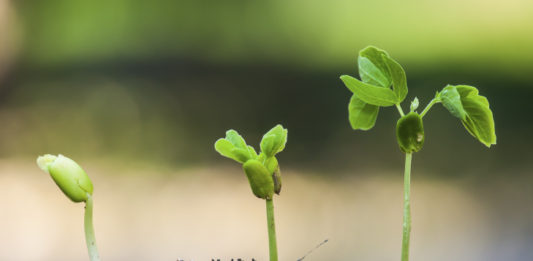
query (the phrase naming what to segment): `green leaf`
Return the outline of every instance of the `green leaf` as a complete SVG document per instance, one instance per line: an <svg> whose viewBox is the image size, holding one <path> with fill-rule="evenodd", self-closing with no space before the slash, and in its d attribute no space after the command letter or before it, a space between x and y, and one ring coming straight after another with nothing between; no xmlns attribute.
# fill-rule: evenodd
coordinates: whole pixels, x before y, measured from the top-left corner
<svg viewBox="0 0 533 261"><path fill-rule="evenodd" d="M226 132L226 139L232 143L236 148L246 149L247 147L245 140L239 135L237 131L231 129Z"/></svg>
<svg viewBox="0 0 533 261"><path fill-rule="evenodd" d="M232 156L233 154L233 159L241 163L243 163L251 159L253 159L252 158L248 149L249 148L244 149L238 148L234 148L231 150Z"/></svg>
<svg viewBox="0 0 533 261"><path fill-rule="evenodd" d="M379 110L379 106L373 105L366 103L360 99L354 94L353 94L348 107L349 115L349 120L352 127L355 130L359 129L364 130L368 130L372 128L375 124Z"/></svg>
<svg viewBox="0 0 533 261"><path fill-rule="evenodd" d="M398 103L402 102L405 98L408 92L407 84L406 80L406 76L405 72L399 63L398 63L389 57L388 56L384 58L387 62L388 68L392 79L393 85L393 90L396 95L398 98L397 104Z"/></svg>
<svg viewBox="0 0 533 261"><path fill-rule="evenodd" d="M251 157L251 159L256 159L258 156L257 152L255 150L252 146L248 145L247 147L250 155Z"/></svg>
<svg viewBox="0 0 533 261"><path fill-rule="evenodd" d="M486 146L489 147L494 144L496 144L495 126L492 112L490 109L488 100L484 96L480 96L478 91L475 87L464 85L459 85L455 87L461 98L461 103L466 114L465 119L461 121L465 127L469 132L473 136Z"/></svg>
<svg viewBox="0 0 533 261"><path fill-rule="evenodd" d="M350 76L346 75L342 75L340 78L344 83L349 90L356 94L358 98L365 102L373 105L382 106L390 106L394 105L399 102L396 95L391 89L380 87L373 85L364 83Z"/></svg>
<svg viewBox="0 0 533 261"><path fill-rule="evenodd" d="M239 161L238 160L233 153L234 145L229 141L223 138L219 138L215 143L215 150L220 154L225 157L233 159L237 161Z"/></svg>
<svg viewBox="0 0 533 261"><path fill-rule="evenodd" d="M260 144L261 150L266 156L268 158L272 157L276 154L282 151L285 147L287 140L287 135L288 131L278 124L264 135L262 139Z"/></svg>
<svg viewBox="0 0 533 261"><path fill-rule="evenodd" d="M358 61L360 78L363 82L382 87L389 88L392 83L392 88L398 99L397 104L404 100L407 94L407 85L405 72L399 63L398 63L391 58L387 52L373 46L370 46L360 51Z"/></svg>
<svg viewBox="0 0 533 261"><path fill-rule="evenodd" d="M466 118L466 112L463 107L461 99L461 96L457 90L456 86L447 85L438 96L444 107L454 116L464 121Z"/></svg>
<svg viewBox="0 0 533 261"><path fill-rule="evenodd" d="M387 62L384 58L389 56L385 51L372 46L368 46L359 52L358 62L359 72L360 77L363 82L387 88L389 88L392 83L392 79L388 69Z"/></svg>
<svg viewBox="0 0 533 261"><path fill-rule="evenodd" d="M390 76L385 74L385 71L381 70L373 63L369 59L365 57L360 56L358 59L359 71L360 77L363 82L383 87L387 88L391 85L391 81Z"/></svg>
<svg viewBox="0 0 533 261"><path fill-rule="evenodd" d="M226 133L226 138L221 138L215 142L215 150L221 155L234 160L238 162L243 163L250 159L254 159L258 156L252 146L247 146L244 140L236 131L232 130L228 130Z"/></svg>

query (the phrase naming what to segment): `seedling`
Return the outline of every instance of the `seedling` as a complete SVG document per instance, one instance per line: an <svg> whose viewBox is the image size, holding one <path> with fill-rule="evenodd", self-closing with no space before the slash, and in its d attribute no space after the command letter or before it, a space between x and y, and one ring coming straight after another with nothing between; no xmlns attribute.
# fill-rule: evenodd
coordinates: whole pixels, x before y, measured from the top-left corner
<svg viewBox="0 0 533 261"><path fill-rule="evenodd" d="M86 242L90 259L92 261L98 261L100 260L96 244L92 219L93 207L93 198L92 200L93 187L92 183L88 176L84 171L77 163L61 154L57 156L47 154L37 158L37 164L42 170L50 174L54 181L68 198L74 202L86 202L85 210L84 223Z"/></svg>
<svg viewBox="0 0 533 261"><path fill-rule="evenodd" d="M451 114L459 119L469 133L487 147L496 144L496 137L493 116L486 98L478 94L478 90L474 87L466 85L448 85L438 92L421 113L416 112L420 101L415 97L410 106L410 112L405 115L400 104L405 98L408 92L405 72L402 67L383 50L370 46L360 51L358 61L360 80L347 75L341 75L341 79L349 90L353 93L348 107L349 113L349 120L354 130L370 130L375 124L380 107L396 106L401 118L397 121L396 132L397 140L401 151L405 153L403 228L401 261L409 260L409 248L411 224L410 199L410 178L412 154L419 151L423 146L425 138L423 123L423 118L436 103L441 103Z"/></svg>
<svg viewBox="0 0 533 261"><path fill-rule="evenodd" d="M278 261L274 216L273 198L274 193L279 195L281 190L281 175L279 166L275 155L283 150L286 144L288 131L279 124L265 134L262 139L260 145L261 151L259 156L253 147L246 144L245 140L234 130L228 130L225 137L216 141L215 146L215 150L223 156L235 160L243 165L243 169L247 177L253 193L257 197L266 200L267 221L269 240L269 249L270 261Z"/></svg>

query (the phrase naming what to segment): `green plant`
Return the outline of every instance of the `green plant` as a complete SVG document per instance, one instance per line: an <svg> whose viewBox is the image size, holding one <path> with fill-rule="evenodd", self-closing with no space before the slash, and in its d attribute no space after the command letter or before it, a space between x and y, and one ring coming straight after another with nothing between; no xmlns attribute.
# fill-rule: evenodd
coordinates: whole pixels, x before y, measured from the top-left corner
<svg viewBox="0 0 533 261"><path fill-rule="evenodd" d="M353 93L348 107L349 113L349 120L354 130L369 130L374 126L380 107L396 106L401 118L397 121L396 130L397 141L402 152L406 154L405 160L404 183L404 204L402 248L401 261L409 260L409 247L411 224L410 201L410 180L412 153L419 151L423 146L425 138L423 123L423 118L436 103L441 103L451 114L459 119L470 134L488 147L496 143L496 137L493 116L486 98L478 94L478 90L474 87L465 85L449 85L443 88L441 92L437 92L435 96L420 114L416 111L419 104L419 100L415 97L410 106L410 112L405 115L400 105L405 98L408 92L405 72L401 66L384 51L373 46L369 46L359 52L358 63L360 80L344 74L340 78L348 89Z"/></svg>
<svg viewBox="0 0 533 261"><path fill-rule="evenodd" d="M47 154L37 158L37 164L42 170L50 174L54 181L68 198L74 202L85 202L86 204L85 208L84 223L86 242L90 259L92 261L98 261L100 260L96 244L92 219L93 207L93 198L92 200L93 187L92 183L88 176L84 171L77 163L61 154L57 156Z"/></svg>
<svg viewBox="0 0 533 261"><path fill-rule="evenodd" d="M223 156L234 160L244 165L243 169L247 177L253 193L257 197L266 200L267 221L269 240L269 247L270 261L278 261L274 216L273 197L274 193L279 195L281 188L281 175L279 165L275 156L284 149L287 141L287 129L284 129L281 125L277 125L265 134L262 139L260 145L261 151L259 156L253 147L246 144L245 140L234 130L228 130L225 137L216 141L215 146L215 150Z"/></svg>

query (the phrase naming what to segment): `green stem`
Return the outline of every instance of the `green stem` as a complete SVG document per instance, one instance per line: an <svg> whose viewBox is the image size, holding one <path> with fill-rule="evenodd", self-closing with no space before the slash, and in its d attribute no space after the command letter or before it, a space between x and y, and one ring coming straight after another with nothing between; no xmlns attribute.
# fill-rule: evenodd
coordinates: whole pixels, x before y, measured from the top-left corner
<svg viewBox="0 0 533 261"><path fill-rule="evenodd" d="M268 226L269 242L269 247L270 261L277 261L278 259L277 249L276 236L275 228L274 215L274 211L273 200L271 199L266 199L267 221Z"/></svg>
<svg viewBox="0 0 533 261"><path fill-rule="evenodd" d="M85 216L84 223L86 242L89 254L90 260L93 261L100 261L100 259L97 248L96 243L94 230L92 217L93 215L93 200L91 195L87 194L88 197L86 202L85 211Z"/></svg>
<svg viewBox="0 0 533 261"><path fill-rule="evenodd" d="M425 117L424 116L429 110L433 105L440 101L438 98L433 98L430 102L425 108L420 115L421 117Z"/></svg>
<svg viewBox="0 0 533 261"><path fill-rule="evenodd" d="M406 153L405 163L404 182L404 201L403 224L402 249L402 254L401 261L409 261L409 246L410 242L411 220L410 197L410 179L411 169L412 153Z"/></svg>
<svg viewBox="0 0 533 261"><path fill-rule="evenodd" d="M396 104L396 109L397 107L399 113L403 118L404 114L403 110L400 105L400 104Z"/></svg>

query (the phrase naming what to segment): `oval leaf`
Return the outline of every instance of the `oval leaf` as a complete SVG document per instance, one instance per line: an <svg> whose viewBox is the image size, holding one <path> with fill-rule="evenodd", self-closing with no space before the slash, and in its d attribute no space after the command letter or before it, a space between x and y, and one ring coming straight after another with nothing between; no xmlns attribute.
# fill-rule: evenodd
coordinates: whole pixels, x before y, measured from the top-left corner
<svg viewBox="0 0 533 261"><path fill-rule="evenodd" d="M397 104L398 103L402 102L405 98L408 92L407 84L406 80L406 76L405 72L399 63L398 63L389 57L388 56L384 58L387 62L388 68L392 79L393 89L394 92L398 98Z"/></svg>
<svg viewBox="0 0 533 261"><path fill-rule="evenodd" d="M231 129L226 132L226 140L230 141L236 148L246 149L247 147L245 140L243 139L241 135L239 135L237 131Z"/></svg>
<svg viewBox="0 0 533 261"><path fill-rule="evenodd" d="M267 158L273 157L276 154L282 151L285 147L287 140L287 135L288 131L278 124L264 135L262 139L260 144L261 152L265 154Z"/></svg>
<svg viewBox="0 0 533 261"><path fill-rule="evenodd" d="M355 130L359 129L364 130L368 130L372 128L375 124L378 114L379 110L379 106L373 105L366 103L360 99L354 94L353 94L348 107L349 115L349 120L352 127Z"/></svg>
<svg viewBox="0 0 533 261"><path fill-rule="evenodd" d="M391 81L390 76L385 74L386 72L377 67L374 63L367 58L360 56L358 59L358 64L360 77L363 82L383 87L387 88L391 85Z"/></svg>
<svg viewBox="0 0 533 261"><path fill-rule="evenodd" d="M407 85L405 72L399 63L392 59L387 52L373 46L370 46L360 51L358 61L360 78L363 82L383 87L388 88L392 85L392 89L398 98L397 104L398 103L404 100L407 94Z"/></svg>
<svg viewBox="0 0 533 261"><path fill-rule="evenodd" d="M395 93L391 89L380 87L373 85L364 83L350 76L346 75L342 75L340 78L344 83L349 90L356 94L358 98L365 102L373 105L382 106L390 106L394 105L398 103L398 99Z"/></svg>
<svg viewBox="0 0 533 261"><path fill-rule="evenodd" d="M465 85L459 85L455 87L461 98L461 103L466 114L465 119L461 121L465 127L469 132L473 136L486 146L489 147L494 144L496 144L495 126L492 112L490 109L488 100L485 97L478 94L478 90L474 87Z"/></svg>
<svg viewBox="0 0 533 261"><path fill-rule="evenodd" d="M380 49L373 46L368 46L359 52L358 62L359 72L360 77L363 82L387 88L389 88L392 83L392 79L388 69L387 62L384 57L387 57L388 55L385 51Z"/></svg>
<svg viewBox="0 0 533 261"><path fill-rule="evenodd" d="M454 116L462 120L466 120L466 112L463 107L461 100L461 97L455 86L448 85L440 92L438 96L444 107Z"/></svg>
<svg viewBox="0 0 533 261"><path fill-rule="evenodd" d="M226 138L221 138L215 142L215 150L221 155L234 160L238 162L243 163L251 159L256 159L257 155L253 147L247 145L243 138L234 130L228 130L226 133Z"/></svg>

